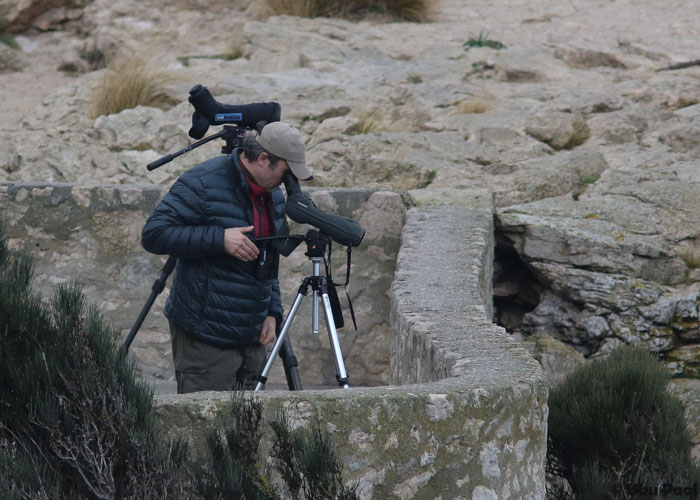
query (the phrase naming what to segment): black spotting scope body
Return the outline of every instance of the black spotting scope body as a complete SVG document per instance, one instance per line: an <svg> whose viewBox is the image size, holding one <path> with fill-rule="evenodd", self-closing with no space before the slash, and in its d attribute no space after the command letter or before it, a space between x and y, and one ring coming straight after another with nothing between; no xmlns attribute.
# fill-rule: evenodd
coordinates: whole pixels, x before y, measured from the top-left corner
<svg viewBox="0 0 700 500"><path fill-rule="evenodd" d="M283 178L287 196L286 207L286 212L290 219L298 223L311 225L319 229L321 233L346 246L353 247L359 246L365 234L365 229L351 219L338 215L326 213L317 208L313 202L302 194L298 179L289 171Z"/></svg>
<svg viewBox="0 0 700 500"><path fill-rule="evenodd" d="M288 194L286 204L286 213L293 221L304 224L308 224L318 228L319 232L331 238L339 244L350 247L356 247L360 245L365 234L365 229L356 222L349 218L334 214L329 214L322 211L310 200L300 192Z"/></svg>
<svg viewBox="0 0 700 500"><path fill-rule="evenodd" d="M256 103L241 105L234 105L224 104L216 101L207 88L198 83L190 89L189 101L195 109L192 119L192 126L188 134L195 139L203 138L210 125L220 125L228 123L232 123L244 128L255 129L256 125L262 121L268 123L279 121L281 116L281 106L277 102Z"/></svg>

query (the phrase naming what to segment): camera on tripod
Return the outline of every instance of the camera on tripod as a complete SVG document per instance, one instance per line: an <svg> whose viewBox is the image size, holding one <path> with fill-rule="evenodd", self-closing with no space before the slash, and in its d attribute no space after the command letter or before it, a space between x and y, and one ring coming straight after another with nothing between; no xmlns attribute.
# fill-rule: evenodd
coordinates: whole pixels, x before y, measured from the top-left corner
<svg viewBox="0 0 700 500"><path fill-rule="evenodd" d="M276 278L280 254L286 257L301 243L305 241L307 245L307 254L313 265L313 273L304 279L293 305L282 326L280 333L261 376L256 390L260 389L265 382L275 356L283 357L285 372L290 390L301 390L296 364L287 333L303 297L307 295L309 287L313 290L313 331L318 334L319 310L323 311L336 365L336 377L340 386L345 388L349 387L336 330L343 326L342 314L330 270L331 242L336 242L347 247L348 256L346 286L349 280L351 249L360 245L365 234L364 228L350 218L324 212L302 193L298 180L291 171L285 174L283 180L287 196L286 205L286 215L293 221L315 227L304 235L281 235L252 239L260 249L255 276L265 280ZM217 102L207 88L199 84L190 89L188 99L194 108L189 135L198 141L181 150L163 157L147 165L149 172L216 138L222 138L225 142L221 153L230 154L237 148L242 147L246 134L254 130L260 132L265 125L280 120L281 106L274 102L233 105ZM168 277L175 267L176 257L171 255L165 265L158 280L152 285L152 293L122 346L122 351L126 353L158 294L162 292ZM223 124L223 130L203 139L209 127ZM326 263L325 275L321 273L321 263ZM355 321L352 305L349 301L351 313ZM324 255L328 248L328 262Z"/></svg>

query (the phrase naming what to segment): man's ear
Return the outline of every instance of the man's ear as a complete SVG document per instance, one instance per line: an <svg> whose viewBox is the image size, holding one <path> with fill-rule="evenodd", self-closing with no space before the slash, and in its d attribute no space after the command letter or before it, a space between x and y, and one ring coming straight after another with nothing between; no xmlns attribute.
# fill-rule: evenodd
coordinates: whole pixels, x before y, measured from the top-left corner
<svg viewBox="0 0 700 500"><path fill-rule="evenodd" d="M269 156L267 152L263 152L261 153L260 153L257 159L257 160L261 166L265 166L266 167L270 165L270 161Z"/></svg>

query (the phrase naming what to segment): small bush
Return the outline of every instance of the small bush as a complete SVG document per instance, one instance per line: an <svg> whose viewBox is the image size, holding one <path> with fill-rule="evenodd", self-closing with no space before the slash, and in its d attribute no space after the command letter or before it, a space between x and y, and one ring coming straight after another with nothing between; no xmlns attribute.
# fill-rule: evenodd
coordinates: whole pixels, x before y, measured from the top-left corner
<svg viewBox="0 0 700 500"><path fill-rule="evenodd" d="M102 115L117 113L125 109L133 108L139 105L152 106L163 106L167 101L164 91L164 86L175 78L157 62L155 57L119 55L109 62L106 69L91 94L89 114L91 118L96 118Z"/></svg>
<svg viewBox="0 0 700 500"><path fill-rule="evenodd" d="M9 47L14 49L18 49L19 47L13 35L3 29L2 25L0 25L0 43L1 43Z"/></svg>
<svg viewBox="0 0 700 500"><path fill-rule="evenodd" d="M230 412L218 415L223 420L219 430L209 433L207 440L208 457L204 465L194 473L197 490L204 499L237 498L248 500L279 500L282 496L270 482L270 470L267 464L261 463L259 446L262 437L263 405L259 399L234 390L232 394ZM318 500L357 500L355 488L342 486L342 466L335 456L333 447L328 436L322 432L318 423L315 428L291 430L283 413L271 425L274 432L271 454L272 462L279 473L287 490L295 499Z"/></svg>
<svg viewBox="0 0 700 500"><path fill-rule="evenodd" d="M430 4L430 0L382 0L378 1L368 0L267 0L268 5L276 15L289 15L312 18L317 17L356 17L365 12L378 12L395 17L402 20L414 22L424 22L428 20Z"/></svg>
<svg viewBox="0 0 700 500"><path fill-rule="evenodd" d="M18 49L19 47L13 35L9 30L11 22L8 19L8 14L10 9L9 5L0 5L0 43L4 44L13 49Z"/></svg>
<svg viewBox="0 0 700 500"><path fill-rule="evenodd" d="M105 61L105 56L103 51L97 48L89 49L85 46L81 49L80 56L81 58L86 61L90 69L93 70L104 68L106 64Z"/></svg>
<svg viewBox="0 0 700 500"><path fill-rule="evenodd" d="M186 447L177 441L169 449L156 441L153 416L151 391L133 378L133 365L119 355L111 329L106 325L95 308L86 306L84 295L73 285L59 287L51 300L42 300L31 292L32 261L28 256L8 250L3 229L0 224L0 364L3 368L0 372L0 499L34 498L51 499L76 498L175 498L183 486L180 473L186 454Z"/></svg>
<svg viewBox="0 0 700 500"><path fill-rule="evenodd" d="M318 422L314 428L302 428L295 430L291 429L284 415L280 416L272 425L275 434L273 448L271 454L284 481L294 498L298 498L299 490L303 491L305 500L357 500L356 486L346 487L342 485L342 466L340 462L335 456L333 447L328 435L323 433Z"/></svg>
<svg viewBox="0 0 700 500"><path fill-rule="evenodd" d="M667 484L687 486L700 485L700 469L693 462L690 454L691 444L685 424L683 406L667 390L669 377L664 368L654 357L642 348L625 347L615 350L607 359L594 361L573 373L550 394L548 465L550 471L567 479L577 499L626 498L639 486L656 486Z"/></svg>

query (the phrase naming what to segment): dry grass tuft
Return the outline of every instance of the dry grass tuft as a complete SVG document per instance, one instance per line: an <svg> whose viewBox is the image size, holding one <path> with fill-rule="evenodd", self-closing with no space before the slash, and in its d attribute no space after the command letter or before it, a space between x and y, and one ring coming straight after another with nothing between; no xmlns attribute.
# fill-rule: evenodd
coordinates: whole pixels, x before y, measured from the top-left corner
<svg viewBox="0 0 700 500"><path fill-rule="evenodd" d="M378 100L363 104L352 111L351 116L359 121L359 124L353 128L352 134L365 134L383 132L397 133L402 132L414 132L422 130L424 124L430 120L430 115L420 108L414 109L409 106L397 106L384 100Z"/></svg>
<svg viewBox="0 0 700 500"><path fill-rule="evenodd" d="M477 114L484 113L494 108L495 97L486 91L483 91L455 103L455 114Z"/></svg>
<svg viewBox="0 0 700 500"><path fill-rule="evenodd" d="M689 269L700 269L700 248L696 247L687 247L677 252L678 257L680 257Z"/></svg>
<svg viewBox="0 0 700 500"><path fill-rule="evenodd" d="M289 15L312 18L317 17L357 17L363 14L377 12L410 22L427 22L429 18L429 12L433 0L304 0L267 0L267 4L276 15Z"/></svg>
<svg viewBox="0 0 700 500"><path fill-rule="evenodd" d="M168 101L164 89L165 85L174 81L175 77L158 62L155 55L140 55L136 56L120 54L109 62L105 71L91 94L89 116L94 119L100 116L117 113L125 109L133 108L139 105L152 106L164 106Z"/></svg>

